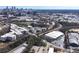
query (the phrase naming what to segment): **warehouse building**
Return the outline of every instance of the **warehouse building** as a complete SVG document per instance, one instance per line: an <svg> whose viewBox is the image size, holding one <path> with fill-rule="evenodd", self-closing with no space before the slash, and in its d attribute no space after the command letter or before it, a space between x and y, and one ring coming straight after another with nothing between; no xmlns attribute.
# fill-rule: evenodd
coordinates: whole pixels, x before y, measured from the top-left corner
<svg viewBox="0 0 79 59"><path fill-rule="evenodd" d="M12 41L16 40L16 35L12 32L8 32L10 33L7 33L1 36L0 39L2 41Z"/></svg>
<svg viewBox="0 0 79 59"><path fill-rule="evenodd" d="M45 34L45 39L49 42L56 46L56 47L63 48L64 46L64 34L62 32L58 31L55 31Z"/></svg>
<svg viewBox="0 0 79 59"><path fill-rule="evenodd" d="M11 24L11 28L9 32L4 34L0 36L0 41L13 41L17 39L20 39L28 35L27 31L28 30L22 27L20 27L14 24Z"/></svg>
<svg viewBox="0 0 79 59"><path fill-rule="evenodd" d="M78 48L79 50L79 29L77 28L73 29L70 29L68 32L68 36L69 44L69 48L73 49L77 49Z"/></svg>
<svg viewBox="0 0 79 59"><path fill-rule="evenodd" d="M77 49L78 48L79 50L79 34L77 33L68 33L69 44L69 48L72 49Z"/></svg>

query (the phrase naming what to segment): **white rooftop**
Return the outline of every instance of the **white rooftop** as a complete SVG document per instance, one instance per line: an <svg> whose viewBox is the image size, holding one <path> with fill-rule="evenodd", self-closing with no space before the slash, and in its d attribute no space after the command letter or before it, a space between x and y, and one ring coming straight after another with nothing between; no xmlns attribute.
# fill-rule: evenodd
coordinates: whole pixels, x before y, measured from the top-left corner
<svg viewBox="0 0 79 59"><path fill-rule="evenodd" d="M49 53L54 53L54 48L49 48L48 54Z"/></svg>
<svg viewBox="0 0 79 59"><path fill-rule="evenodd" d="M52 38L56 38L55 39L60 36L64 34L63 33L59 31L54 31L52 32L51 32L47 34L44 35L50 37Z"/></svg>
<svg viewBox="0 0 79 59"><path fill-rule="evenodd" d="M7 36L11 37L15 36L13 32L8 32L10 33L7 33L1 36L2 37L7 37Z"/></svg>

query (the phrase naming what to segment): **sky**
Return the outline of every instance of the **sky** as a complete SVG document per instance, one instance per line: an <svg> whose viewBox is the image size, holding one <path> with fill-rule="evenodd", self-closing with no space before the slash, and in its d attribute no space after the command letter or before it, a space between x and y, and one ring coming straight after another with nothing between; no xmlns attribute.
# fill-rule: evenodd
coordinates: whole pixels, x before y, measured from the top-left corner
<svg viewBox="0 0 79 59"><path fill-rule="evenodd" d="M7 1L3 0L0 0L0 8L6 8L5 7L6 6L15 6L19 8L27 8L30 9L28 8L33 9L79 9L79 0L5 0ZM3 6L4 6L4 7L3 7Z"/></svg>
<svg viewBox="0 0 79 59"><path fill-rule="evenodd" d="M79 0L5 0L7 1L3 0L0 0L0 9L5 8L5 6L11 6L9 7L14 6L18 7L16 8L21 8L34 9L79 9Z"/></svg>
<svg viewBox="0 0 79 59"><path fill-rule="evenodd" d="M17 8L21 8L34 9L79 9L79 6L14 6ZM0 6L0 9L6 8L6 6ZM13 6L8 6L10 8Z"/></svg>
<svg viewBox="0 0 79 59"><path fill-rule="evenodd" d="M19 8L26 8L31 9L29 8L36 9L79 9L79 7L76 6L76 7L69 6L71 7L67 6L69 7L65 6L22 6L24 7L20 6L16 6Z"/></svg>

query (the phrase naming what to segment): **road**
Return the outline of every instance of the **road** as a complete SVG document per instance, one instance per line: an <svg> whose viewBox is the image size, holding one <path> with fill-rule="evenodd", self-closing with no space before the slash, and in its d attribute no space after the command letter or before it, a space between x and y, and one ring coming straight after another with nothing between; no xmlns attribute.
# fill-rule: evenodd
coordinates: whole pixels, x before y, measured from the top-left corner
<svg viewBox="0 0 79 59"><path fill-rule="evenodd" d="M51 32L55 30L60 30L62 27L62 25L58 23L57 25L59 25L57 27L53 29L53 28L46 31L46 32L39 34L39 36L41 36L47 33ZM52 24L51 26L53 26Z"/></svg>
<svg viewBox="0 0 79 59"><path fill-rule="evenodd" d="M15 48L8 52L9 53L22 53L23 51L26 47L27 46L25 42L24 43ZM46 31L46 32L39 34L39 36L43 35L54 30L58 30L62 28L62 25L58 23L57 25L59 25L57 27L53 29L53 28L49 30ZM41 53L43 50L44 53L43 49L45 48L43 47L40 48L41 49L38 48L35 49L35 52L39 52ZM45 52L48 52L47 51L48 47L46 47ZM34 46L33 49L35 48ZM52 24L51 26L53 26ZM39 49L39 51L37 50Z"/></svg>
<svg viewBox="0 0 79 59"><path fill-rule="evenodd" d="M8 52L9 53L22 53L23 51L27 46L27 45L24 41L24 43L17 47Z"/></svg>

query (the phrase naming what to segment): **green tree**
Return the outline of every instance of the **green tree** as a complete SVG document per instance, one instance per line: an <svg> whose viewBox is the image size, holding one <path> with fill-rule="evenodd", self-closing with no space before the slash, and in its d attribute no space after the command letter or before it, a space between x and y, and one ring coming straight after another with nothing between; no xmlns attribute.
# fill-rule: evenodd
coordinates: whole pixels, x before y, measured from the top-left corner
<svg viewBox="0 0 79 59"><path fill-rule="evenodd" d="M28 44L28 46L24 52L29 52L33 45L40 46L46 46L46 42L45 44L42 39L39 37L33 36L29 36L26 43Z"/></svg>

